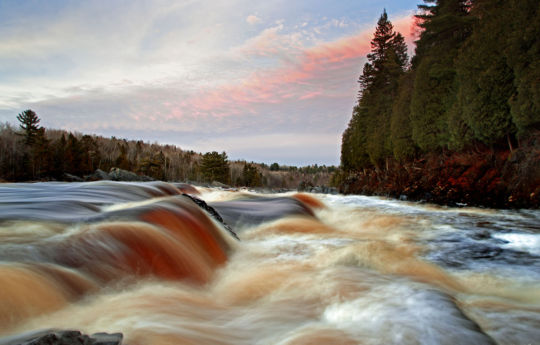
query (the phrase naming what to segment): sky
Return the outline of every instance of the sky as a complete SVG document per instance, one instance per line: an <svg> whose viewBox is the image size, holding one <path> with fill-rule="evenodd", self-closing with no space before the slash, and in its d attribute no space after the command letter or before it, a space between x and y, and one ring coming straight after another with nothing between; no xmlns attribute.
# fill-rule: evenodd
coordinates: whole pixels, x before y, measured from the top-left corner
<svg viewBox="0 0 540 345"><path fill-rule="evenodd" d="M43 127L175 145L195 152L226 151L230 159L301 166L311 164L338 165L342 131L347 127L358 92L358 81L379 16L385 8L396 30L403 33L412 53L414 37L413 15L419 1L405 0L179 0L175 1L155 0L0 0L0 122L16 123L17 114L27 109L36 111Z"/></svg>

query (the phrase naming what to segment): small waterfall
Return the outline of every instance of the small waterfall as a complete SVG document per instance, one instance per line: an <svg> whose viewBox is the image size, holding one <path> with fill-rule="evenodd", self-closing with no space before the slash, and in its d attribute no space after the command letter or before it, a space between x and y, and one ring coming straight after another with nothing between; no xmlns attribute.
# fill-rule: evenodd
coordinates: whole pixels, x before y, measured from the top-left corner
<svg viewBox="0 0 540 345"><path fill-rule="evenodd" d="M540 338L540 323L539 212L527 210L503 211L469 208L455 209L373 197L236 192L162 183L69 183L4 184L0 188L0 338L44 328L77 329L87 334L123 332L125 344L268 344L291 345L327 344L528 344Z"/></svg>

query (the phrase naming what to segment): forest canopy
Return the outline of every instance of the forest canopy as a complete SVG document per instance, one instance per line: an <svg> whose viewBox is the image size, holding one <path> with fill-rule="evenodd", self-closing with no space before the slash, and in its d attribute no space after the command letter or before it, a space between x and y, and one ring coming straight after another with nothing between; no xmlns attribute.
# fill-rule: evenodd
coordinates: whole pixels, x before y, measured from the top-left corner
<svg viewBox="0 0 540 345"><path fill-rule="evenodd" d="M202 154L189 150L183 150L176 146L144 142L140 140L129 140L69 132L63 130L47 129L39 125L41 120L34 110L28 109L15 116L20 125L16 128L8 123L0 124L0 181L46 181L50 180L71 181L100 179L113 169L126 170L139 176L143 179L150 179L208 184L218 183L227 185L279 189L294 189L300 186L313 186L328 185L331 175L337 168L314 165L302 167L280 165L274 162L269 166L263 163L249 163L242 160L230 161L226 152L219 153L215 151Z"/></svg>
<svg viewBox="0 0 540 345"><path fill-rule="evenodd" d="M359 80L360 87L358 103L354 108L350 122L342 137L341 166L345 172L374 167L379 168L390 158L402 162L428 153L466 150L477 147L502 148L511 150L523 144L540 130L540 34L540 2L533 0L424 0L424 4L419 5L416 19L421 32L416 43L415 55L409 61L402 35L394 30L385 10L380 17L371 44L371 50Z"/></svg>

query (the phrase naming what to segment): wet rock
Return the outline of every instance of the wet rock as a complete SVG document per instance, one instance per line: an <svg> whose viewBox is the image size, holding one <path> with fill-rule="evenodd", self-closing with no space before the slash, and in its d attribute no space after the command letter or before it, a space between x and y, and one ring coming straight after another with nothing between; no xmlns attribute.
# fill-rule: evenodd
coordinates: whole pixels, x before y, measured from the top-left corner
<svg viewBox="0 0 540 345"><path fill-rule="evenodd" d="M223 219L220 215L214 208L210 206L203 200L188 194L183 193L183 195L191 200L195 203L200 207L209 213L214 218L224 226L226 230L227 230L237 239L239 239L237 235L232 229Z"/></svg>
<svg viewBox="0 0 540 345"><path fill-rule="evenodd" d="M84 180L87 181L91 181L108 180L112 180L111 176L107 173L104 171L100 169L97 169L94 173L89 175L85 176Z"/></svg>
<svg viewBox="0 0 540 345"><path fill-rule="evenodd" d="M112 180L117 181L131 181L140 182L151 181L155 180L150 177L142 175L137 175L136 173L118 168L114 167L113 166L108 174Z"/></svg>
<svg viewBox="0 0 540 345"><path fill-rule="evenodd" d="M90 336L93 341L92 345L120 345L122 342L123 337L122 333L114 333L110 334L101 332L99 333L95 333Z"/></svg>
<svg viewBox="0 0 540 345"><path fill-rule="evenodd" d="M122 333L114 333L110 334L106 333L96 333L89 336L75 330L61 330L47 329L20 334L4 338L0 338L0 345L119 345L122 343L123 337Z"/></svg>
<svg viewBox="0 0 540 345"><path fill-rule="evenodd" d="M325 186L324 185L322 186L317 186L309 188L309 185L308 187L304 186L297 189L300 191L307 191L311 193L331 194L335 194L339 193L337 188Z"/></svg>
<svg viewBox="0 0 540 345"><path fill-rule="evenodd" d="M84 180L80 177L68 173L64 173L63 178L64 181L73 182L83 182Z"/></svg>
<svg viewBox="0 0 540 345"><path fill-rule="evenodd" d="M310 192L313 193L323 193L325 192L323 188L324 187L319 186L315 186L317 187L311 188Z"/></svg>
<svg viewBox="0 0 540 345"><path fill-rule="evenodd" d="M213 181L211 184L212 187L226 188L230 188L231 187L227 185L217 181Z"/></svg>

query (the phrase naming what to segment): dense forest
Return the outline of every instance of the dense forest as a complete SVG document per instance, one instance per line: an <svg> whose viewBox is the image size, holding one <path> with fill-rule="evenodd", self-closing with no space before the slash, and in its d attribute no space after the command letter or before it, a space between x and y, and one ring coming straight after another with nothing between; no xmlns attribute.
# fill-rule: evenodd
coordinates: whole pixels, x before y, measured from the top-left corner
<svg viewBox="0 0 540 345"><path fill-rule="evenodd" d="M63 130L47 129L39 125L40 119L33 110L25 110L17 116L19 126L15 127L8 123L0 124L0 181L46 181L50 180L67 181L95 180L107 175L96 171L108 172L118 168L148 179L206 184L283 189L309 188L328 184L331 175L337 168L315 165L302 167L259 164L245 161L230 161L226 153L208 152L204 154L183 150L173 145L163 145L138 141L67 132Z"/></svg>
<svg viewBox="0 0 540 345"><path fill-rule="evenodd" d="M540 42L540 3L536 0L424 0L415 16L419 33L414 56L409 60L403 36L394 30L385 10L379 19L371 44L372 49L359 80L360 88L359 97L348 126L342 136L341 173L335 179L344 192L391 195L430 199L441 202L467 202L497 206L538 206L540 178Z"/></svg>

